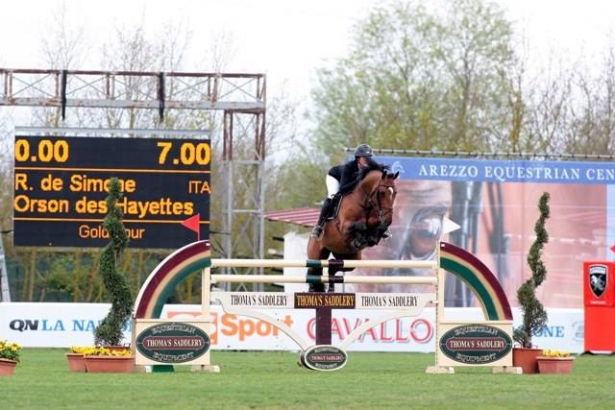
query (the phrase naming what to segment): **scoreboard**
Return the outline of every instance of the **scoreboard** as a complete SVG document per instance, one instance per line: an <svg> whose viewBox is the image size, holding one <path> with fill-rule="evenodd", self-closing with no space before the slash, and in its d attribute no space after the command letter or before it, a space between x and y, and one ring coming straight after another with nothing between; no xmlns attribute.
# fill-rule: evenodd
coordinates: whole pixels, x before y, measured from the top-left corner
<svg viewBox="0 0 615 410"><path fill-rule="evenodd" d="M107 213L106 200L110 178L118 178L123 195L118 205L123 212L123 220L132 248L176 249L196 240L196 233L182 226L183 221L198 214L200 237L209 238L210 173L212 153L209 139L144 138L75 136L15 136L13 213L14 219L14 246L89 247L103 247L109 242L108 234L101 224Z"/></svg>

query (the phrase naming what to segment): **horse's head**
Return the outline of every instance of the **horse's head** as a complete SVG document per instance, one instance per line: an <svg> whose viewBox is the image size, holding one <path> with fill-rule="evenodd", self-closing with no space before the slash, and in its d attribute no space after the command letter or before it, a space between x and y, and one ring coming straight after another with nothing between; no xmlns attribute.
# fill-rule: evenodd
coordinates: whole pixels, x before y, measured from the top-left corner
<svg viewBox="0 0 615 410"><path fill-rule="evenodd" d="M384 168L370 171L363 181L365 185L363 191L366 193L368 206L376 211L380 222L388 227L392 222L392 212L397 192L396 185L396 181L399 175L399 172L390 173L386 167Z"/></svg>
<svg viewBox="0 0 615 410"><path fill-rule="evenodd" d="M396 181L399 175L399 172L391 173L385 170L382 174L381 179L378 185L377 190L377 200L379 204L380 209L389 211L390 208L392 214L392 211L393 205L397 194ZM391 213L390 217L392 217Z"/></svg>
<svg viewBox="0 0 615 410"><path fill-rule="evenodd" d="M393 220L393 204L397 193L396 183L399 173L390 173L386 167L378 166L363 170L361 178L354 187L347 195L343 197L335 224L327 224L326 228L339 234L337 242L332 240L334 235L327 236L327 230L320 244L327 242L327 248L335 254L344 255L355 254L365 248L376 245L384 235Z"/></svg>

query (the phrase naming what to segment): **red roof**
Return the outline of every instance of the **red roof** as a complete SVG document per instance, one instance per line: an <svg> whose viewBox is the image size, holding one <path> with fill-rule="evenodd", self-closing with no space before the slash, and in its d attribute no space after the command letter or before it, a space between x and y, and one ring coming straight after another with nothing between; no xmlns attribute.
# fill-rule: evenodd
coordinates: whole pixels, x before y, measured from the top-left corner
<svg viewBox="0 0 615 410"><path fill-rule="evenodd" d="M291 223L310 228L315 224L318 219L320 212L320 208L298 208L286 210L274 211L264 213L266 220Z"/></svg>

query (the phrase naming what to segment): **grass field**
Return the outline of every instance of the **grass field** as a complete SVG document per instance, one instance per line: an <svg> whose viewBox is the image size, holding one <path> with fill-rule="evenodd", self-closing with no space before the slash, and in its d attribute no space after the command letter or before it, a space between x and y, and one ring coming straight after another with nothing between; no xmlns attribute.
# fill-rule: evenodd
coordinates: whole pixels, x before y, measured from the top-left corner
<svg viewBox="0 0 615 410"><path fill-rule="evenodd" d="M219 374L191 373L189 367L179 367L172 373L90 374L68 372L64 349L24 349L21 362L12 377L0 377L0 409L305 409L406 409L415 408L448 409L612 409L615 405L615 356L582 356L576 358L573 373L565 375L526 375L492 374L488 368L457 368L454 375L425 374L425 368L434 362L433 354L371 353L350 352L347 366L336 372L315 372L296 366L298 354L286 352L212 352L212 362L222 367Z"/></svg>

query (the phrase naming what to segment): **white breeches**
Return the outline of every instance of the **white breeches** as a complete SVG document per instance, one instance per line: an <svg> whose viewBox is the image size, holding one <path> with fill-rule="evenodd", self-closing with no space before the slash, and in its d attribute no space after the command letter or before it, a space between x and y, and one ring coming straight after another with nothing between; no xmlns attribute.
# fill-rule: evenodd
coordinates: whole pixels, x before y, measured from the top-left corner
<svg viewBox="0 0 615 410"><path fill-rule="evenodd" d="M329 175L327 175L325 181L327 189L327 194L329 198L333 198L334 195L339 191L340 185L339 181L335 178Z"/></svg>

